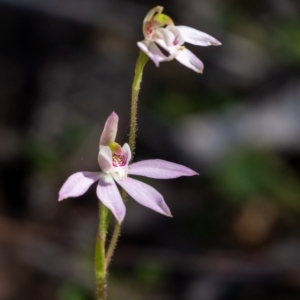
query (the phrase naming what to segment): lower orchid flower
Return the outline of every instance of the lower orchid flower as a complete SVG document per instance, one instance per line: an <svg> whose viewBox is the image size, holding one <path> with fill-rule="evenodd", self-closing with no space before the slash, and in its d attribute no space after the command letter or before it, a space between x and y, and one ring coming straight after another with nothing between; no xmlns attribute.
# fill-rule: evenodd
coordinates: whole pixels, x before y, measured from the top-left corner
<svg viewBox="0 0 300 300"><path fill-rule="evenodd" d="M191 69L199 73L202 73L204 67L202 61L195 56L192 52L185 48L184 43L185 42L200 46L208 46L212 45L217 46L222 44L217 39L203 32L187 26L175 26L173 20L168 16L162 13L164 7L158 6L150 10L146 16L143 23L143 32L145 39L137 43L138 47L149 56L149 57L155 64L158 68L160 62L167 61L174 59L178 60L182 64ZM167 56L162 52L158 46L165 50L170 54Z"/></svg>
<svg viewBox="0 0 300 300"><path fill-rule="evenodd" d="M196 172L184 166L174 163L157 159L140 161L135 163L129 164L131 157L131 151L127 142L121 147L115 140L117 132L118 122L118 115L113 112L108 118L100 138L98 158L98 162L101 170L100 172L77 172L70 176L63 185L59 192L59 201L63 200L70 197L75 197L83 195L94 182L98 181L96 193L99 199L113 214L119 223L123 221L126 211L125 205L116 184L117 183L136 201L142 205L167 216L171 216L171 213L161 194L152 187L138 180L128 177L128 175L137 175L160 179L165 179L176 178L182 176L190 176L197 175Z"/></svg>

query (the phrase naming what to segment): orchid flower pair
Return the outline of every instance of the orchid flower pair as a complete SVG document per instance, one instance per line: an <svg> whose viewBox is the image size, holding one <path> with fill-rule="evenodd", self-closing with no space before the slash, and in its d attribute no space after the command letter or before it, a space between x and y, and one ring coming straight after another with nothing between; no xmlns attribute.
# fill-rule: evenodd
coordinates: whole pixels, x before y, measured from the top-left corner
<svg viewBox="0 0 300 300"><path fill-rule="evenodd" d="M178 60L182 64L191 69L199 73L202 73L204 67L202 62L190 51L183 46L184 42L186 42L200 46L208 46L212 45L217 46L222 44L217 39L205 33L190 27L184 26L175 26L173 21L169 16L162 14L163 8L162 6L157 6L150 10L146 16L143 23L143 32L145 39L137 43L138 47L149 56L149 57L155 64L158 68L160 62L167 61L174 59ZM170 54L168 56L164 55L158 46L167 51Z"/></svg>
<svg viewBox="0 0 300 300"><path fill-rule="evenodd" d="M98 181L97 190L97 195L99 199L113 214L119 223L123 221L126 211L125 204L115 183L116 182L135 200L142 205L167 216L171 216L171 213L161 194L151 186L127 176L130 175L138 175L160 179L165 179L176 178L182 176L190 176L197 175L196 172L184 166L170 162L158 159L150 160L146 160L130 164L131 156L131 151L127 142L121 147L115 140L117 132L119 118L117 114L113 112L108 118L100 138L98 160L101 172L77 172L70 176L63 185L59 192L59 201L63 200L70 197L75 197L83 195L94 182Z"/></svg>

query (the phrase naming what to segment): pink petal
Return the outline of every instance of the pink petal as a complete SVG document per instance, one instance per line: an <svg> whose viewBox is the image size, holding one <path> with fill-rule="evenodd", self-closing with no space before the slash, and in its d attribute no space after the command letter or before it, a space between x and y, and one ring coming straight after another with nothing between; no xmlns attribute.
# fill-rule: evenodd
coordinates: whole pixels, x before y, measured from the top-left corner
<svg viewBox="0 0 300 300"><path fill-rule="evenodd" d="M172 216L170 211L164 200L162 195L156 190L152 187L140 181L127 177L120 180L115 176L114 178L121 187L136 201L140 204L166 216Z"/></svg>
<svg viewBox="0 0 300 300"><path fill-rule="evenodd" d="M144 176L152 178L161 179L165 179L176 178L182 176L190 176L199 175L196 172L182 165L170 162L163 160L155 159L153 160L146 160L134 163L129 165L128 174L133 175L137 175Z"/></svg>
<svg viewBox="0 0 300 300"><path fill-rule="evenodd" d="M93 172L79 172L72 174L65 182L59 192L59 196L58 201L61 201L67 198L72 197L77 197L83 195L89 188L92 184L98 180L99 180L99 173Z"/></svg>
<svg viewBox="0 0 300 300"><path fill-rule="evenodd" d="M203 32L187 26L176 26L184 40L184 41L195 45L202 46L212 46L210 45L217 46L222 44L218 41L218 40L211 36Z"/></svg>
<svg viewBox="0 0 300 300"><path fill-rule="evenodd" d="M147 54L149 58L153 61L156 66L158 67L160 62L165 61L167 58L155 44L154 42L153 42L145 40L138 42L137 44L140 49L141 50Z"/></svg>
<svg viewBox="0 0 300 300"><path fill-rule="evenodd" d="M99 199L113 214L120 224L123 220L125 216L126 210L124 203L122 199L119 191L114 181L110 175L102 175L106 177L100 179L98 183L97 190L97 195Z"/></svg>
<svg viewBox="0 0 300 300"><path fill-rule="evenodd" d="M202 61L195 56L192 52L185 48L183 50L179 51L179 52L175 58L177 60L182 64L198 73L202 73L204 67Z"/></svg>
<svg viewBox="0 0 300 300"><path fill-rule="evenodd" d="M99 148L103 147L101 146L106 146L110 143L115 141L116 136L118 128L118 122L119 118L117 114L114 112L113 111L106 121L105 126L101 135L99 144Z"/></svg>

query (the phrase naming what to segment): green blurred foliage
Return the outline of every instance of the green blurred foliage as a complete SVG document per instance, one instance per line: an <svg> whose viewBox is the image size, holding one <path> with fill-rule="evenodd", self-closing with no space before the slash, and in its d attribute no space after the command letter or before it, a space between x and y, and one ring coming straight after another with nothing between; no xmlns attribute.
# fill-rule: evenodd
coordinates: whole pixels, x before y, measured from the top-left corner
<svg viewBox="0 0 300 300"><path fill-rule="evenodd" d="M145 260L137 263L135 271L136 275L136 277L140 285L145 288L154 288L161 285L162 283L166 281L166 273L162 265L158 262L154 261Z"/></svg>
<svg viewBox="0 0 300 300"><path fill-rule="evenodd" d="M247 150L234 153L214 170L213 178L215 183L215 189L225 196L226 199L240 205L252 199L268 199L284 209L300 212L300 179L298 175L282 161L276 153L260 151L249 151Z"/></svg>
<svg viewBox="0 0 300 300"><path fill-rule="evenodd" d="M196 112L215 111L222 111L230 107L239 100L233 96L230 91L227 90L217 89L213 91L204 87L199 91L191 90L182 91L182 89L177 89L173 85L163 90L151 95L151 100L148 104L151 110L153 110L164 120L171 122L180 120L184 116L190 115Z"/></svg>
<svg viewBox="0 0 300 300"><path fill-rule="evenodd" d="M275 37L272 42L278 49L277 53L281 53L281 60L289 64L294 64L299 66L300 62L300 43L299 39L300 25L300 20L292 20L282 24L282 26L278 26L276 30Z"/></svg>
<svg viewBox="0 0 300 300"><path fill-rule="evenodd" d="M94 298L90 296L88 292L85 291L85 290L74 284L65 283L59 290L58 288L57 300L91 300Z"/></svg>
<svg viewBox="0 0 300 300"><path fill-rule="evenodd" d="M29 135L24 138L22 143L23 151L24 155L30 160L35 169L43 172L50 173L55 173L61 169L63 161L83 144L87 133L89 129L88 127L80 123L73 123L66 126L62 132L55 139L46 142L42 142L37 138L33 136Z"/></svg>

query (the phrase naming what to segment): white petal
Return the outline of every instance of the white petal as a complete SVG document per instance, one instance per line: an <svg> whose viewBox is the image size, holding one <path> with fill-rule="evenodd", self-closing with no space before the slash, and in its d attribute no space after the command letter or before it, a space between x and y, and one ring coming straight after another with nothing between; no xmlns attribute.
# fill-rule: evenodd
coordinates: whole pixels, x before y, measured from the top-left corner
<svg viewBox="0 0 300 300"><path fill-rule="evenodd" d="M112 154L111 149L107 146L102 146L98 154L98 161L100 168L103 172L108 173L112 172L113 168L114 168L112 164Z"/></svg>
<svg viewBox="0 0 300 300"><path fill-rule="evenodd" d="M192 52L185 48L181 50L175 58L182 64L198 73L202 73L204 67L202 61L195 56Z"/></svg>
<svg viewBox="0 0 300 300"><path fill-rule="evenodd" d="M182 44L184 43L184 40L182 39L178 30L176 30L175 26L167 26L169 27L173 30L168 30L165 28L160 28L155 31L155 36L158 37L154 40L155 42L158 40L163 40L166 48L183 45Z"/></svg>
<svg viewBox="0 0 300 300"><path fill-rule="evenodd" d="M162 39L158 39L154 42L157 44L162 48L168 52L170 53L170 55L165 57L166 58L162 61L170 61L174 59L176 57L180 50L180 47L178 46L167 46L164 40Z"/></svg>
<svg viewBox="0 0 300 300"><path fill-rule="evenodd" d="M79 172L72 174L65 182L59 192L59 196L58 201L61 201L67 198L72 197L77 197L83 195L89 188L92 184L98 180L99 180L99 173L93 172Z"/></svg>
<svg viewBox="0 0 300 300"><path fill-rule="evenodd" d="M179 46L184 44L184 39L181 34L177 27L178 26L170 25L165 28L158 29L157 31L159 31L163 34L164 38L165 41L168 46Z"/></svg>
<svg viewBox="0 0 300 300"><path fill-rule="evenodd" d="M156 66L158 67L160 62L165 61L167 58L155 44L155 43L151 41L144 40L137 43L137 44L140 49L147 54L149 58L153 61Z"/></svg>
<svg viewBox="0 0 300 300"><path fill-rule="evenodd" d="M128 165L131 159L131 151L129 145L126 143L125 143L122 148L123 154L124 155L125 155L127 159L126 160L126 165Z"/></svg>
<svg viewBox="0 0 300 300"><path fill-rule="evenodd" d="M121 180L114 178L117 182L132 198L140 204L153 210L164 215L171 216L171 213L162 196L159 192L152 187L140 181L127 177Z"/></svg>
<svg viewBox="0 0 300 300"><path fill-rule="evenodd" d="M165 179L176 178L182 176L190 176L197 175L196 172L182 165L181 165L163 160L156 159L152 160L146 160L134 163L129 166L128 170L128 174L133 175L137 175L144 176L152 178L161 179Z"/></svg>
<svg viewBox="0 0 300 300"><path fill-rule="evenodd" d="M210 46L212 45L217 46L222 44L218 41L218 40L211 36L203 32L187 26L176 26L184 40L184 41L195 45L202 46Z"/></svg>
<svg viewBox="0 0 300 300"><path fill-rule="evenodd" d="M126 208L123 201L119 191L114 181L110 175L103 175L105 176L105 180L104 181L101 177L100 179L97 188L97 195L99 199L113 214L119 223L123 221L126 212Z"/></svg>

